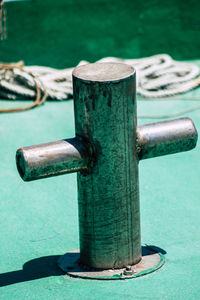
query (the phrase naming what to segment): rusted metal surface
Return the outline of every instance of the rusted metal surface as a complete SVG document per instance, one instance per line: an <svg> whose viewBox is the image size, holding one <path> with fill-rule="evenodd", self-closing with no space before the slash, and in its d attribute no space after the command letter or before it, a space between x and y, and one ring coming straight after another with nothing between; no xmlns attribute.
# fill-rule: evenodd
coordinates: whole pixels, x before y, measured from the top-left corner
<svg viewBox="0 0 200 300"><path fill-rule="evenodd" d="M106 269L104 270L92 269L80 263L80 254L79 250L67 253L59 258L58 263L59 267L70 276L75 277L85 278L92 279L107 279L111 280L122 279L128 279L140 277L153 272L159 269L165 263L164 257L160 254L150 250L150 249L146 248L144 253L140 262L132 266L129 266L125 268L115 269Z"/></svg>
<svg viewBox="0 0 200 300"><path fill-rule="evenodd" d="M141 256L140 223L138 181L138 166L136 154L136 128L137 124L136 113L136 100L135 96L136 90L135 73L134 69L130 66L122 64L114 64L107 63L103 64L92 64L76 68L73 73L74 104L76 133L90 141L94 146L97 159L91 173L87 176L78 173L78 192L79 214L80 247L81 261L85 264L98 269L120 268L140 262Z"/></svg>
<svg viewBox="0 0 200 300"><path fill-rule="evenodd" d="M62 140L50 143L47 143L34 146L25 147L18 149L16 155L17 167L20 175L24 181L29 181L48 177L58 175L80 171L86 172L92 155L90 151L91 149L86 141L81 138L77 137L70 139Z"/></svg>
<svg viewBox="0 0 200 300"><path fill-rule="evenodd" d="M26 181L77 171L78 185L79 222L80 240L80 261L82 265L87 266L92 270L99 270L122 269L128 266L138 265L141 260L140 218L139 203L138 172L138 160L189 150L195 147L197 140L197 132L193 123L190 119L186 118L146 125L137 127L135 71L132 67L124 64L108 63L101 64L97 63L77 67L73 72L74 105L76 138L35 146L22 148L17 151L17 164L20 175ZM59 264L62 269L68 271L68 256L64 255ZM148 261L145 266L148 267Z"/></svg>
<svg viewBox="0 0 200 300"><path fill-rule="evenodd" d="M80 171L84 174L89 173L94 163L96 155L92 149L93 148L91 143L85 141L77 136L76 138L32 146L20 148L17 152L17 165L20 175L24 181L30 181L38 179ZM196 146L198 136L197 131L191 119L187 118L181 118L173 120L138 126L137 131L137 153L139 160L191 150Z"/></svg>
<svg viewBox="0 0 200 300"><path fill-rule="evenodd" d="M171 154L179 152L188 151L192 149L196 146L198 136L197 131L192 120L188 118L180 118L173 120L160 122L139 126L137 130L138 144L137 152L138 152L139 159L144 159L149 158Z"/></svg>

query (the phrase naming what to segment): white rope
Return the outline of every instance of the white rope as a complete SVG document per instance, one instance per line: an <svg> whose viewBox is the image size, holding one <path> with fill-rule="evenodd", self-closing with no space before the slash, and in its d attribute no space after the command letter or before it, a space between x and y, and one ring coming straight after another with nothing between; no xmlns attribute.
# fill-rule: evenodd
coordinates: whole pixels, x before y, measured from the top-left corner
<svg viewBox="0 0 200 300"><path fill-rule="evenodd" d="M200 71L199 67L193 64L179 62L172 59L169 55L164 54L162 55L156 55L151 57L139 59L122 59L111 57L105 58L100 60L99 62L121 62L126 63L132 66L136 69L137 85L137 93L144 97L149 98L155 98L173 96L182 93L186 92L200 85Z"/></svg>
<svg viewBox="0 0 200 300"><path fill-rule="evenodd" d="M137 85L137 93L146 98L155 98L171 96L186 92L200 85L200 72L199 67L193 64L179 62L174 60L169 55L163 54L140 59L123 59L112 57L107 57L100 60L97 62L112 62L125 63L131 65L136 69ZM44 88L48 95L48 99L61 100L69 99L73 96L72 83L72 72L73 68L69 68L60 70L48 67L40 66L24 66L23 69L14 68L12 69L0 69L0 97L11 99L32 99L36 97L35 81L30 74L38 78L41 83L40 89L43 90ZM82 65L89 62L81 61L78 65Z"/></svg>

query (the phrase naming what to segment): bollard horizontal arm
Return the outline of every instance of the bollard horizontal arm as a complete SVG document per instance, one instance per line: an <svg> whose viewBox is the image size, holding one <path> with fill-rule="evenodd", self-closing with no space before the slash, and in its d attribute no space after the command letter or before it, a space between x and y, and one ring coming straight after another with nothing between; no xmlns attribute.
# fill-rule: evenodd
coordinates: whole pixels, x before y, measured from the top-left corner
<svg viewBox="0 0 200 300"><path fill-rule="evenodd" d="M188 151L192 149L196 146L198 136L197 131L194 124L190 118L180 118L173 120L160 122L139 126L137 130L137 140L138 138L137 148L138 156L140 160L160 156L171 154L179 152Z"/></svg>
<svg viewBox="0 0 200 300"><path fill-rule="evenodd" d="M91 149L89 144L84 141L81 137L76 137L71 139L62 140L54 142L31 146L18 149L16 153L16 161L18 170L21 177L24 181L29 181L63 174L76 172L81 171L85 171L88 169L91 158Z"/></svg>
<svg viewBox="0 0 200 300"><path fill-rule="evenodd" d="M17 166L20 176L24 181L28 181L70 173L81 171L86 172L91 166L93 152L90 145L80 137L75 137L75 138L21 148L17 150L16 157ZM198 136L197 131L191 119L187 118L181 118L173 120L155 123L139 126L137 130L137 155L140 160L160 156L191 150L196 146Z"/></svg>

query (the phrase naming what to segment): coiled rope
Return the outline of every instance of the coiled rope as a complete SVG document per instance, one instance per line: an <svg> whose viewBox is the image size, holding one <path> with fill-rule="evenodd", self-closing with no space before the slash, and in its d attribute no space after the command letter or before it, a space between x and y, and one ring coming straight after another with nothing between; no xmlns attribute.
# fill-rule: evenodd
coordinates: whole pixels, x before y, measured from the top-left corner
<svg viewBox="0 0 200 300"><path fill-rule="evenodd" d="M0 99L20 100L35 99L35 103L24 108L1 109L0 112L17 111L27 110L40 105L47 99L60 100L65 100L73 97L72 82L72 72L73 68L69 68L60 70L48 67L36 66L24 66L23 62L7 64L3 63L0 64ZM136 69L137 79L137 93L145 98L157 98L172 97L178 94L184 93L199 86L200 84L200 70L198 66L188 63L175 61L168 54L161 54L146 58L138 59L123 59L112 57L107 57L100 60L97 62L115 62L128 64L132 66ZM142 116L140 117L165 118L172 116L176 116L193 110L199 109L199 106L184 111L168 115L158 116ZM81 65L88 63L87 61L82 61L78 64Z"/></svg>
<svg viewBox="0 0 200 300"><path fill-rule="evenodd" d="M200 71L199 67L193 64L186 63L180 62L173 60L170 56L166 54L162 54L140 59L122 59L111 57L105 58L100 60L99 62L122 62L128 64L132 66L136 69L137 79L137 93L146 98L160 98L173 96L179 94L184 93L200 85Z"/></svg>
<svg viewBox="0 0 200 300"><path fill-rule="evenodd" d="M16 99L15 94L10 94L10 92L13 93L11 92L17 93L22 95L26 94L26 88L19 85L15 83L14 76L9 76L10 73L12 75L16 74L17 70L23 72L24 64L21 60L20 62L16 63L12 63L8 64L4 63L0 63L0 97L4 96L8 99ZM33 94L31 95L36 96L34 103L30 105L23 107L12 108L6 109L0 109L0 113L9 112L14 112L25 111L31 109L44 103L47 98L48 95L46 90L43 84L37 76L33 74L29 71L26 71L26 75L29 75L31 79L33 84L32 86L35 90ZM10 77L8 79L7 76L8 76ZM15 69L15 74L14 72ZM2 88L3 85L3 90ZM42 94L41 92L42 89Z"/></svg>

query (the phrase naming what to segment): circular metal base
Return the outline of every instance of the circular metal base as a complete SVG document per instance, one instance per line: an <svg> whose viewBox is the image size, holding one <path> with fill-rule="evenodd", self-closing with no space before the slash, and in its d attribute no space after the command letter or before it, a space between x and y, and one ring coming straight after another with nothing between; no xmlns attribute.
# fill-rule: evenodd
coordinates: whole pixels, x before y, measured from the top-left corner
<svg viewBox="0 0 200 300"><path fill-rule="evenodd" d="M59 258L58 262L58 266L65 272L69 275L75 277L85 278L92 279L106 279L110 280L117 279L126 279L135 278L146 275L155 271L163 265L165 261L164 256L160 253L155 252L153 249L146 247L142 247L142 259L138 264L126 267L128 268L117 269L99 270L91 269L88 267L80 264L80 252L77 250L67 253Z"/></svg>

